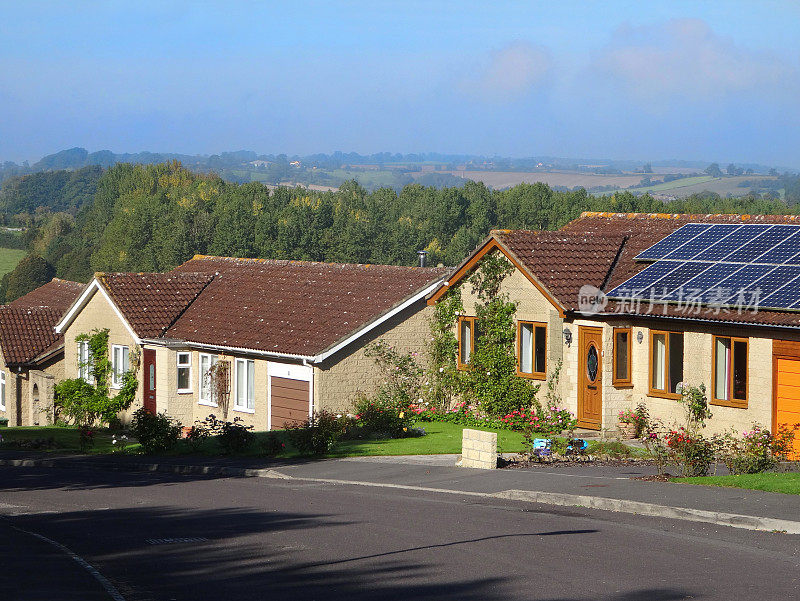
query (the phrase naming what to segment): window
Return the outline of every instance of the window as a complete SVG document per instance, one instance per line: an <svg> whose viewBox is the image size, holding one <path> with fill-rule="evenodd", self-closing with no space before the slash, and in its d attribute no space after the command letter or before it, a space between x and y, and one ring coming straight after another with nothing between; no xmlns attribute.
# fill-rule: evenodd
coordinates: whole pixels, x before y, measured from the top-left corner
<svg viewBox="0 0 800 601"><path fill-rule="evenodd" d="M254 361L250 360L236 359L236 390L234 408L241 411L254 412L255 405L254 398Z"/></svg>
<svg viewBox="0 0 800 601"><path fill-rule="evenodd" d="M77 342L78 352L78 374L80 378L91 384L94 383L94 378L92 375L91 370L92 366L88 340L82 340Z"/></svg>
<svg viewBox="0 0 800 601"><path fill-rule="evenodd" d="M467 367L471 359L471 356L474 351L475 343L475 327L476 317L461 316L458 320L458 368L463 369Z"/></svg>
<svg viewBox="0 0 800 601"><path fill-rule="evenodd" d="M121 388L123 383L123 375L129 371L129 350L128 346L118 345L112 345L112 388Z"/></svg>
<svg viewBox="0 0 800 601"><path fill-rule="evenodd" d="M546 379L547 334L547 327L545 323L527 322L518 322L518 375L539 379Z"/></svg>
<svg viewBox="0 0 800 601"><path fill-rule="evenodd" d="M614 328L613 357L613 375L612 384L616 386L632 386L631 371L632 332L631 328Z"/></svg>
<svg viewBox="0 0 800 601"><path fill-rule="evenodd" d="M714 368L712 404L747 408L748 370L748 341L745 339L714 336L713 341L713 362Z"/></svg>
<svg viewBox="0 0 800 601"><path fill-rule="evenodd" d="M649 393L654 396L661 396L669 398L679 398L678 385L683 379L683 333L658 331L652 330L650 334L650 352L651 356L650 373L650 388Z"/></svg>
<svg viewBox="0 0 800 601"><path fill-rule="evenodd" d="M199 404L207 405L217 407L214 391L212 389L212 384L210 374L211 367L217 363L217 355L203 354L199 354Z"/></svg>
<svg viewBox="0 0 800 601"><path fill-rule="evenodd" d="M192 392L191 381L191 352L177 352L177 387L179 393L185 393Z"/></svg>
<svg viewBox="0 0 800 601"><path fill-rule="evenodd" d="M5 371L0 371L0 410L5 411L6 409L6 375Z"/></svg>

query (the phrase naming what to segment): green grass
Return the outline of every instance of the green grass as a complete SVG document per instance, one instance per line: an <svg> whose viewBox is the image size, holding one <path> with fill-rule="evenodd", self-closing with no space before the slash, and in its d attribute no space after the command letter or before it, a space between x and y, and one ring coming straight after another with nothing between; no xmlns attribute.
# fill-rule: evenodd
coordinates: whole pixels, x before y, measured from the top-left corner
<svg viewBox="0 0 800 601"><path fill-rule="evenodd" d="M42 426L34 426L32 427L12 427L0 428L0 434L3 440L2 448L15 450L13 445L7 445L16 441L42 439L53 439L54 447L49 449L39 449L54 452L78 452L80 448L78 428L74 427ZM96 428L95 444L90 453L110 453L115 447L111 444L112 434L107 428ZM135 443L134 448L139 446Z"/></svg>
<svg viewBox="0 0 800 601"><path fill-rule="evenodd" d="M703 477L677 478L673 479L674 482L723 487L731 487L782 493L787 494L800 494L800 472L790 473L768 473Z"/></svg>
<svg viewBox="0 0 800 601"><path fill-rule="evenodd" d="M656 192L667 191L704 183L717 179L709 175L698 176L678 179L668 182L656 184L649 186L639 187L630 189L639 192Z"/></svg>
<svg viewBox="0 0 800 601"><path fill-rule="evenodd" d="M24 256L27 254L25 250L5 248L0 248L0 276L12 271Z"/></svg>

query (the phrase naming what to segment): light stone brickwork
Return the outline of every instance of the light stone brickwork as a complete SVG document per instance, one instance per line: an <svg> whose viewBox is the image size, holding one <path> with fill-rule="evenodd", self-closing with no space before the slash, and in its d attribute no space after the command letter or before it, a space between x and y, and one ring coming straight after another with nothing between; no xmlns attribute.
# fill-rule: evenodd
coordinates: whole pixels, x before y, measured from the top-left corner
<svg viewBox="0 0 800 601"><path fill-rule="evenodd" d="M64 379L77 378L79 374L77 337L83 334L91 335L93 330L107 328L109 332L109 359L114 344L128 346L130 351L142 352L140 348L112 306L100 292L95 292L89 301L75 317L64 332ZM138 373L139 383L134 401L129 409L119 416L123 423L128 423L133 412L142 406L143 372L140 366ZM111 393L116 395L116 390L112 389Z"/></svg>
<svg viewBox="0 0 800 601"><path fill-rule="evenodd" d="M5 361L0 350L0 363L5 374L6 383L5 398L5 410L0 409L0 417L8 418L10 426L22 425L27 426L52 424L54 415L53 411L54 389L55 383L63 379L64 365L62 355L58 354L40 364L38 369L23 368L19 370L5 367Z"/></svg>
<svg viewBox="0 0 800 601"><path fill-rule="evenodd" d="M366 356L363 348L371 342L381 338L400 352L415 352L423 365L431 335L429 325L429 321L433 313L433 308L428 306L421 300L378 327L366 336L350 345L314 369L314 409L341 412L351 411L353 402L360 394L370 395L380 386L383 376L374 359Z"/></svg>
<svg viewBox="0 0 800 601"><path fill-rule="evenodd" d="M464 428L462 436L462 452L461 467L466 467L484 469L495 469L497 466L497 432L487 432Z"/></svg>

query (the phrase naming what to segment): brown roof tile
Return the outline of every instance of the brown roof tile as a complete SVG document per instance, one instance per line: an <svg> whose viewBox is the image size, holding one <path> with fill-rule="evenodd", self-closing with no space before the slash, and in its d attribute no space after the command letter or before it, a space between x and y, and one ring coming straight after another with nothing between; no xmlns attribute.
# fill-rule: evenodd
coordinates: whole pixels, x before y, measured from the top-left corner
<svg viewBox="0 0 800 601"><path fill-rule="evenodd" d="M493 235L522 262L525 267L559 300L566 309L578 308L578 292L581 286L589 284L601 289L606 280L624 239L622 235L615 234L609 235L593 233L567 233L559 231L495 230Z"/></svg>
<svg viewBox="0 0 800 601"><path fill-rule="evenodd" d="M167 332L164 336L193 342L311 357L322 352L368 324L448 273L450 269L347 264L198 256L177 268L172 273L197 272L215 276L202 293Z"/></svg>
<svg viewBox="0 0 800 601"><path fill-rule="evenodd" d="M95 275L140 338L152 338L161 336L164 332L198 296L214 276L213 273L106 273Z"/></svg>
<svg viewBox="0 0 800 601"><path fill-rule="evenodd" d="M626 242L604 290L609 290L621 284L651 263L634 261L634 257L685 224L691 222L728 223L783 223L800 225L800 215L752 215L726 214L661 214L588 212L566 225L561 231L572 234L625 236ZM771 326L800 327L800 313L788 311L761 310L756 313L749 311L719 311L714 308L702 308L698 311L683 311L674 305L668 305L665 313L668 317ZM606 308L606 313L617 312L622 308L612 300ZM664 317L663 305L658 304L650 315ZM646 308L642 307L640 312L644 313Z"/></svg>
<svg viewBox="0 0 800 601"><path fill-rule="evenodd" d="M0 344L7 365L21 365L29 363L46 352L58 348L63 342L63 336L56 333L54 327L61 317L85 288L84 284L59 279L55 279L7 305L0 306Z"/></svg>

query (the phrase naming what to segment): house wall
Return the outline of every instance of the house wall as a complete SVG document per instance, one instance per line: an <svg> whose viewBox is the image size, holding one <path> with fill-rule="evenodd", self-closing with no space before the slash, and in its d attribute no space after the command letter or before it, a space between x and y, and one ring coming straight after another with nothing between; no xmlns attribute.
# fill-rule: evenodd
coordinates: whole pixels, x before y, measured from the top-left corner
<svg viewBox="0 0 800 601"><path fill-rule="evenodd" d="M515 321L526 321L543 322L547 324L547 348L546 371L548 376L553 373L560 361L562 362L561 372L556 390L561 394L565 406L574 413L577 409L577 402L574 394L568 394L575 389L573 381L575 376L574 359L570 359L570 348L565 345L563 333L564 322L556 308L538 288L516 268L501 284L500 294L507 294L509 299L517 305ZM466 282L460 285L464 314L468 316L476 316L476 305L479 301L470 284ZM546 388L545 382L541 380L541 386L537 396L540 400L544 399ZM574 332L573 351L577 343L577 332Z"/></svg>
<svg viewBox="0 0 800 601"><path fill-rule="evenodd" d="M78 363L78 351L76 338L82 334L91 334L92 330L108 328L109 332L109 358L111 354L111 350L114 344L128 346L130 351L141 352L140 348L112 306L100 292L96 292L74 319L64 332L64 352L63 375L64 379L77 378L79 374ZM139 383L134 401L129 409L119 416L124 423L128 423L133 412L142 406L142 390L143 382L141 365L137 375ZM116 394L115 390L111 388L111 395ZM131 368L136 363L132 359Z"/></svg>
<svg viewBox="0 0 800 601"><path fill-rule="evenodd" d="M0 409L0 416L9 419L9 426L21 425L25 426L53 424L53 411L54 385L63 378L63 356L60 352L38 365L38 369L23 368L19 370L7 367L1 350L0 352L0 371L4 372L6 377L5 410Z"/></svg>
<svg viewBox="0 0 800 601"><path fill-rule="evenodd" d="M371 394L380 386L383 375L373 359L366 356L364 350L368 344L378 339L384 340L400 352L416 352L423 363L430 337L429 321L433 314L433 307L427 306L424 300L420 300L357 341L349 345L314 369L314 405L316 410L326 410L338 412L346 412L352 409L353 401L361 394Z"/></svg>

